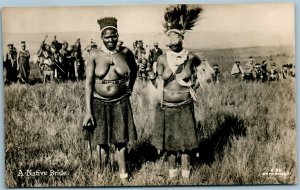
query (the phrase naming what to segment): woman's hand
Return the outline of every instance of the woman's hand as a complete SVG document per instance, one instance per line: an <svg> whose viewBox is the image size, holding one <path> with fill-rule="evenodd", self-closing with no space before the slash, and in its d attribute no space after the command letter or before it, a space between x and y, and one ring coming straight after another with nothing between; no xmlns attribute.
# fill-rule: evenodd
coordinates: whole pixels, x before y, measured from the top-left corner
<svg viewBox="0 0 300 190"><path fill-rule="evenodd" d="M133 89L130 87L129 87L126 93L130 96L131 96Z"/></svg>
<svg viewBox="0 0 300 190"><path fill-rule="evenodd" d="M87 125L91 125L91 123L93 127L95 125L94 120L94 119L91 113L87 113L84 118L82 126L85 127L90 127Z"/></svg>

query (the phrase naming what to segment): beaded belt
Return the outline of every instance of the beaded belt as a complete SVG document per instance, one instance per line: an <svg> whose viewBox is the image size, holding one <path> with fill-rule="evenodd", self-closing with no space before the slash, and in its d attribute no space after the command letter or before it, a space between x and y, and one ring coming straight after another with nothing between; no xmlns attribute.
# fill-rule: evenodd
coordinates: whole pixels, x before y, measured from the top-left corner
<svg viewBox="0 0 300 190"><path fill-rule="evenodd" d="M103 97L96 92L94 90L93 95L93 97L105 103L114 103L122 100L127 97L131 95L130 92L127 92L121 96L117 98L111 99L112 98L107 98Z"/></svg>
<svg viewBox="0 0 300 190"><path fill-rule="evenodd" d="M128 81L128 77L124 77L126 78L115 80L105 80L97 79L96 82L98 84L120 84L124 83Z"/></svg>
<svg viewBox="0 0 300 190"><path fill-rule="evenodd" d="M191 104L193 101L193 99L189 99L181 102L175 103L174 103L162 101L161 103L161 107L165 107L172 108L180 107L184 105Z"/></svg>

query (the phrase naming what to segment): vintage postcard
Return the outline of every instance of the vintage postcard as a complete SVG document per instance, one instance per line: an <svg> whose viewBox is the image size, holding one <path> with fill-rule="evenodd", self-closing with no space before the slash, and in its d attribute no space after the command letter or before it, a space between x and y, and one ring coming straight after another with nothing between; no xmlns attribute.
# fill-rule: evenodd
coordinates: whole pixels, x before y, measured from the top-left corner
<svg viewBox="0 0 300 190"><path fill-rule="evenodd" d="M3 29L3 58L5 155L5 182L7 187L72 187L135 186L179 186L289 184L297 184L296 116L295 29L295 6L291 3L261 3L257 4L193 4L61 7L7 7L2 9Z"/></svg>

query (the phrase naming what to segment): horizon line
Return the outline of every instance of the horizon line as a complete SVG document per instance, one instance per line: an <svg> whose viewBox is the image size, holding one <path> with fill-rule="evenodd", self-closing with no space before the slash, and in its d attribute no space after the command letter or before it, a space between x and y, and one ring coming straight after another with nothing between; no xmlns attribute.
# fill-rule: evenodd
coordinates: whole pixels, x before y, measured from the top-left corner
<svg viewBox="0 0 300 190"><path fill-rule="evenodd" d="M35 34L58 33L77 33L75 32L82 33L100 33L100 31L58 31L40 32L26 32L22 33L18 32L9 32L3 31L3 34ZM202 31L188 31L187 34L198 33L204 33L209 32L209 33L213 32L218 33L245 33L245 31L215 31L206 30ZM142 34L149 33L164 34L164 32L154 31L150 31L152 32L119 32L119 34ZM257 31L251 30L253 31L247 31L247 33L257 33L262 31ZM271 32L274 34L279 34L276 32ZM292 33L290 32L286 32L286 34Z"/></svg>

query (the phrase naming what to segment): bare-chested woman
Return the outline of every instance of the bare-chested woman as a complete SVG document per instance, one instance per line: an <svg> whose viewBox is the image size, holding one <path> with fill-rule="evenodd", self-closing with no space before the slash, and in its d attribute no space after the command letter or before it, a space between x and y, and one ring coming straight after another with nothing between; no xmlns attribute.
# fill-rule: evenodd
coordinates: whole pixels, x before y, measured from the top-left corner
<svg viewBox="0 0 300 190"><path fill-rule="evenodd" d="M159 150L166 150L167 152L169 165L169 177L174 179L178 174L178 170L176 167L176 158L178 153L181 155L182 177L187 178L190 176L190 154L191 150L196 149L198 145L196 130L196 125L194 113L194 106L193 102L196 98L195 90L198 86L196 82L197 74L196 69L201 63L200 59L195 55L183 48L184 29L185 24L176 22L182 19L176 20L166 20L168 23L164 26L167 26L167 46L171 49L157 59L157 74L150 76L153 82L157 87L162 97L160 97L161 102L156 106L155 124L153 132L152 144ZM172 9L168 9L165 18L173 14ZM186 8L179 5L176 9ZM196 11L200 13L201 9L199 7Z"/></svg>
<svg viewBox="0 0 300 190"><path fill-rule="evenodd" d="M87 60L86 71L86 115L83 122L83 126L86 126L90 122L96 126L94 133L94 141L98 144L100 164L106 164L108 160L109 146L114 145L116 149L116 155L121 179L126 180L128 177L126 166L126 145L128 141L134 141L137 137L136 130L133 119L132 111L129 99L136 79L137 72L137 68L133 54L128 48L122 46L118 49L116 48L118 40L117 20L114 18L107 17L97 20L101 30L101 38L104 45L99 49L93 51Z"/></svg>

